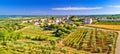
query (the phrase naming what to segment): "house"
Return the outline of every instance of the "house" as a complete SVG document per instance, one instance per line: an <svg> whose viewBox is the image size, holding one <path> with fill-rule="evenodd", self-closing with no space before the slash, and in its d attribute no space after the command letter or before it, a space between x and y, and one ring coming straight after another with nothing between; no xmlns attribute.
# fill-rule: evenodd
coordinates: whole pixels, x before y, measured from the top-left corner
<svg viewBox="0 0 120 54"><path fill-rule="evenodd" d="M69 25L70 23L70 25L74 24L74 22L69 20L70 21L67 21Z"/></svg>
<svg viewBox="0 0 120 54"><path fill-rule="evenodd" d="M51 25L53 23L48 23L48 25Z"/></svg>
<svg viewBox="0 0 120 54"><path fill-rule="evenodd" d="M29 20L29 22L33 22L33 20Z"/></svg>
<svg viewBox="0 0 120 54"><path fill-rule="evenodd" d="M39 21L39 19L35 19L32 21L37 22Z"/></svg>
<svg viewBox="0 0 120 54"><path fill-rule="evenodd" d="M22 21L22 24L27 23L29 22L27 21Z"/></svg>
<svg viewBox="0 0 120 54"><path fill-rule="evenodd" d="M115 18L117 19L115 19L111 18L113 19L102 18L103 19L99 19L99 21L110 22L120 22L120 19Z"/></svg>
<svg viewBox="0 0 120 54"><path fill-rule="evenodd" d="M85 18L84 22L87 24L91 24L93 22L92 18Z"/></svg>
<svg viewBox="0 0 120 54"><path fill-rule="evenodd" d="M97 22L98 20L99 19L95 17L93 18L92 19L93 22Z"/></svg>
<svg viewBox="0 0 120 54"><path fill-rule="evenodd" d="M41 22L44 22L46 20L42 19L41 18Z"/></svg>
<svg viewBox="0 0 120 54"><path fill-rule="evenodd" d="M40 25L39 22L35 22L34 25Z"/></svg>
<svg viewBox="0 0 120 54"><path fill-rule="evenodd" d="M69 20L70 16L68 16L67 15L66 20Z"/></svg>
<svg viewBox="0 0 120 54"><path fill-rule="evenodd" d="M59 23L60 22L58 18L56 19L56 23Z"/></svg>
<svg viewBox="0 0 120 54"><path fill-rule="evenodd" d="M40 23L40 26L44 26L44 23Z"/></svg>
<svg viewBox="0 0 120 54"><path fill-rule="evenodd" d="M100 19L103 20L108 20L108 19L104 17L105 18Z"/></svg>
<svg viewBox="0 0 120 54"><path fill-rule="evenodd" d="M63 24L66 22L63 20L60 22Z"/></svg>

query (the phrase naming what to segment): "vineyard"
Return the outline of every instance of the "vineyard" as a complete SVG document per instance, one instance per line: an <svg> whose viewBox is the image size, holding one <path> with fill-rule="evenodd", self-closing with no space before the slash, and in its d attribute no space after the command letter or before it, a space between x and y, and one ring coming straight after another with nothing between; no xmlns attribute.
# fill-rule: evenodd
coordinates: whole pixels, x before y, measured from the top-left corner
<svg viewBox="0 0 120 54"><path fill-rule="evenodd" d="M77 31L69 35L69 36L64 42L65 45L71 47L72 47L79 50L89 51L93 53L112 53L110 52L114 53L115 45L118 33L115 32L105 31L93 29L79 28Z"/></svg>

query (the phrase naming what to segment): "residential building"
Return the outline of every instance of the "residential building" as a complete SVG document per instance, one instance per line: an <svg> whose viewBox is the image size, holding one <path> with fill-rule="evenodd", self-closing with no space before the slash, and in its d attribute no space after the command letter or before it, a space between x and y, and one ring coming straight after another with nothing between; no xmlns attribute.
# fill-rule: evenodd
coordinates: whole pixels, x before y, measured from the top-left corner
<svg viewBox="0 0 120 54"><path fill-rule="evenodd" d="M92 18L85 18L84 22L87 24L91 24L93 22Z"/></svg>

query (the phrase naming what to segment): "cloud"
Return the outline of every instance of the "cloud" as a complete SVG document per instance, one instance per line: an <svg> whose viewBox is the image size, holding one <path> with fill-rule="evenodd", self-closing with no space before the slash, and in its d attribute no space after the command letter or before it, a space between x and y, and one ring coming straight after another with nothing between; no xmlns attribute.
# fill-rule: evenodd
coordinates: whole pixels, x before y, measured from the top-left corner
<svg viewBox="0 0 120 54"><path fill-rule="evenodd" d="M120 8L120 5L111 5L109 6L108 7L116 8Z"/></svg>
<svg viewBox="0 0 120 54"><path fill-rule="evenodd" d="M102 9L104 7L65 7L61 8L52 8L52 10L93 10Z"/></svg>

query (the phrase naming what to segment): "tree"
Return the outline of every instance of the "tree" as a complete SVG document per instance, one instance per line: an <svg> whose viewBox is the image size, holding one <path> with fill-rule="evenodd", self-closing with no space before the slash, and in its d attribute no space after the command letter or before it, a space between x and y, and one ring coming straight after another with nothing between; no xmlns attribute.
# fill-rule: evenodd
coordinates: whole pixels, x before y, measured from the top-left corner
<svg viewBox="0 0 120 54"><path fill-rule="evenodd" d="M61 52L63 52L65 54L67 53L68 49L66 48L60 48Z"/></svg>
<svg viewBox="0 0 120 54"><path fill-rule="evenodd" d="M108 46L110 52L112 49L112 44L110 44Z"/></svg>
<svg viewBox="0 0 120 54"><path fill-rule="evenodd" d="M58 43L54 40L50 40L51 45L56 45Z"/></svg>
<svg viewBox="0 0 120 54"><path fill-rule="evenodd" d="M75 22L74 24L78 26L82 25L81 24L81 22Z"/></svg>
<svg viewBox="0 0 120 54"><path fill-rule="evenodd" d="M58 30L55 32L55 36L59 37L65 34L64 33L62 30Z"/></svg>
<svg viewBox="0 0 120 54"><path fill-rule="evenodd" d="M64 26L67 28L65 29L72 30L73 28L73 27L69 25Z"/></svg>
<svg viewBox="0 0 120 54"><path fill-rule="evenodd" d="M53 28L57 28L57 24L51 24L50 27Z"/></svg>
<svg viewBox="0 0 120 54"><path fill-rule="evenodd" d="M77 21L78 19L78 17L76 16L72 16L69 18L73 21Z"/></svg>
<svg viewBox="0 0 120 54"><path fill-rule="evenodd" d="M100 47L97 48L97 49L100 54L102 52L102 48Z"/></svg>
<svg viewBox="0 0 120 54"><path fill-rule="evenodd" d="M108 48L108 54L110 54L112 50L112 44L109 44L108 46L109 50Z"/></svg>
<svg viewBox="0 0 120 54"><path fill-rule="evenodd" d="M0 30L0 40L3 40L4 42L5 38L5 37L8 32L6 29L2 28Z"/></svg>

